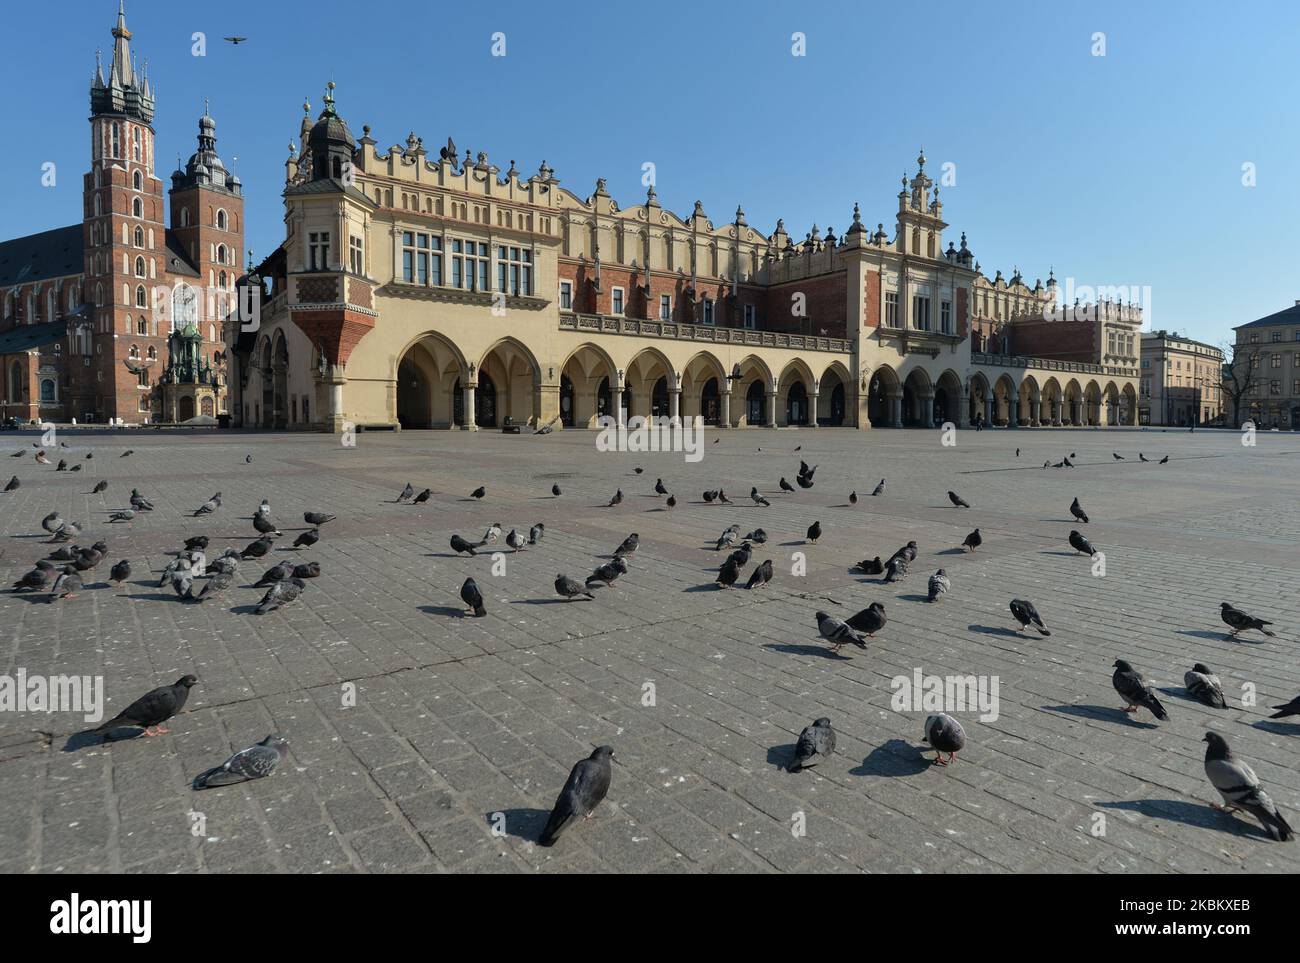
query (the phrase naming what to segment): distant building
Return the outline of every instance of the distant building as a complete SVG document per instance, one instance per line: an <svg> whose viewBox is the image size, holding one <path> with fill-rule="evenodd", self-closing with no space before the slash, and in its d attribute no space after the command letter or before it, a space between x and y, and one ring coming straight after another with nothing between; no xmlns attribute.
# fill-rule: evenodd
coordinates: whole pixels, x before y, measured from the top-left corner
<svg viewBox="0 0 1300 963"><path fill-rule="evenodd" d="M1240 418L1249 418L1262 427L1300 429L1300 299L1293 306L1236 328L1235 352L1231 364L1241 382L1250 386L1242 400ZM1245 376L1246 365L1253 366L1254 376Z"/></svg>
<svg viewBox="0 0 1300 963"><path fill-rule="evenodd" d="M1140 424L1181 427L1219 424L1223 421L1224 399L1222 384L1223 351L1218 347L1166 331L1142 333L1141 350L1141 380L1139 410Z"/></svg>

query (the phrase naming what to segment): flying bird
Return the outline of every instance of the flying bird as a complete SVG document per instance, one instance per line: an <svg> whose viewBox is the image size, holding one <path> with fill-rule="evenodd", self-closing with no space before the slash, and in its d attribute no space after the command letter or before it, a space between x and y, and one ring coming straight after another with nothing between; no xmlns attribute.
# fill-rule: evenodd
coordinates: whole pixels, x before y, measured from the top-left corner
<svg viewBox="0 0 1300 963"><path fill-rule="evenodd" d="M1295 715L1300 715L1300 696L1298 696L1287 703L1271 706L1278 711L1268 717L1272 719L1283 718Z"/></svg>
<svg viewBox="0 0 1300 963"><path fill-rule="evenodd" d="M1226 708L1227 704L1219 678L1205 665L1198 662L1184 676L1185 688L1189 696L1209 706L1216 708Z"/></svg>
<svg viewBox="0 0 1300 963"><path fill-rule="evenodd" d="M950 715L941 712L926 718L923 740L936 750L935 764L946 765L955 761L956 753L965 747L966 737L964 729L958 721ZM948 761L943 760L944 752L948 753Z"/></svg>
<svg viewBox="0 0 1300 963"><path fill-rule="evenodd" d="M580 761L574 766L554 805L546 824L538 840L539 845L548 847L554 845L563 831L579 818L591 818L597 806L607 795L612 778L611 761L614 755L614 749L607 745L596 748L588 758Z"/></svg>
<svg viewBox="0 0 1300 963"><path fill-rule="evenodd" d="M1257 775L1247 763L1236 758L1221 735L1208 731L1203 740L1208 744L1204 762L1206 774L1227 805L1212 804L1215 809L1228 813L1243 810L1256 817L1270 837L1276 841L1288 841L1294 837L1293 831L1272 800L1262 788Z"/></svg>
<svg viewBox="0 0 1300 963"><path fill-rule="evenodd" d="M1265 627L1274 623L1251 616L1224 601L1221 605L1221 620L1233 629L1228 638L1235 638L1240 632L1255 629L1270 637L1276 634Z"/></svg>
<svg viewBox="0 0 1300 963"><path fill-rule="evenodd" d="M248 37L231 36L222 38L233 45L238 45L248 40Z"/></svg>
<svg viewBox="0 0 1300 963"><path fill-rule="evenodd" d="M1159 720L1168 720L1168 714L1156 696L1153 688L1126 660L1120 659L1113 663L1115 670L1112 679L1112 684L1126 704L1122 710L1126 712L1137 712L1140 707L1145 707Z"/></svg>
<svg viewBox="0 0 1300 963"><path fill-rule="evenodd" d="M789 771L797 772L816 765L819 760L829 758L836 746L836 734L833 729L829 718L821 717L802 730L795 747L795 756L789 767Z"/></svg>
<svg viewBox="0 0 1300 963"><path fill-rule="evenodd" d="M173 685L156 688L137 699L115 716L93 730L97 733L106 733L119 728L143 728L145 736L154 736L170 732L160 725L175 715L185 706L190 690L198 681L196 676L187 674L178 679Z"/></svg>
<svg viewBox="0 0 1300 963"><path fill-rule="evenodd" d="M222 764L196 776L192 785L195 790L199 790L228 785L264 778L271 775L286 755L289 743L278 735L268 735L264 740L233 755Z"/></svg>
<svg viewBox="0 0 1300 963"><path fill-rule="evenodd" d="M1032 625L1041 635L1045 637L1051 634L1046 628L1044 623L1032 602L1027 600L1013 599L1010 603L1010 611L1015 619L1023 629Z"/></svg>

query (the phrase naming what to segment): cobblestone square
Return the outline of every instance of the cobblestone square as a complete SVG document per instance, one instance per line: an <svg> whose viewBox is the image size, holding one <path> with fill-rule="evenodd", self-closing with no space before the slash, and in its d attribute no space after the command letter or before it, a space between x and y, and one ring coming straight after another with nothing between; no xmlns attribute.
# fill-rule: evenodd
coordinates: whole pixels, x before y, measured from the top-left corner
<svg viewBox="0 0 1300 963"><path fill-rule="evenodd" d="M1249 448L1231 431L1041 429L960 431L949 448L936 430L708 430L698 464L672 453L598 453L595 433L362 432L354 449L318 433L60 432L74 475L34 463L31 432L0 436L21 488L0 496L0 566L9 585L53 549L39 522L53 510L84 525L78 544L107 541L108 555L73 599L2 592L0 674L103 676L109 717L145 691L191 672L201 680L160 738L86 739L80 713L0 711L0 872L1300 872L1300 848L1270 841L1251 817L1222 815L1202 765L1206 728L1223 733L1293 824L1300 815L1300 724L1267 716L1300 693L1296 648L1300 436L1263 432ZM937 766L921 739L926 710L894 711L892 679L916 673L997 679L997 718L958 711L969 741L952 766ZM210 536L209 558L255 539L251 516L263 497L283 535L266 559L244 561L225 599L188 605L157 580L187 536ZM612 787L593 817L544 849L535 841L571 766L603 743L615 747ZM289 740L288 758L270 778L202 792L189 788L193 776L274 732ZM717 588L717 537L730 524L769 533L740 578L770 557L776 577L764 588ZM813 615L821 608L844 619L878 600L890 619L867 647L831 656ZM557 598L556 573L585 578L633 531L641 538L626 575L588 601ZM257 616L260 573L284 558L321 563L300 600ZM1154 684L1170 720L1121 713L1110 675L1122 657ZM476 542L493 522L523 531L544 522L544 539L524 551L458 556L448 547L453 532ZM837 751L810 771L787 772L800 729L823 715L839 733ZM890 554L913 538L920 552L905 581L890 584L852 570L858 560ZM1214 710L1185 696L1182 674L1198 661L1220 675L1230 708ZM1221 600L1273 621L1277 635L1226 639ZM1033 600L1052 635L1019 634L1007 608L1012 597ZM291 550L307 510L337 513L312 549ZM1104 578L1065 539L1078 526L1105 555ZM108 523L135 486L157 507L128 522ZM487 617L468 617L457 593L469 574L484 593ZM953 587L937 604L925 602L927 576L943 566ZM802 459L817 467L813 489L782 493ZM109 566L127 557L135 572L120 589L107 583ZM433 493L422 506L395 502L406 483ZM213 515L192 515L217 490L225 502ZM720 487L734 504L705 504L700 493ZM1077 496L1092 520L1079 526L1067 509ZM672 510L652 490L658 477L678 501ZM973 554L959 548L976 526L984 542ZM824 531L815 545L804 538L814 520ZM1042 468L1071 455L1074 469ZM772 506L750 503L754 484ZM972 507L951 506L950 488Z"/></svg>

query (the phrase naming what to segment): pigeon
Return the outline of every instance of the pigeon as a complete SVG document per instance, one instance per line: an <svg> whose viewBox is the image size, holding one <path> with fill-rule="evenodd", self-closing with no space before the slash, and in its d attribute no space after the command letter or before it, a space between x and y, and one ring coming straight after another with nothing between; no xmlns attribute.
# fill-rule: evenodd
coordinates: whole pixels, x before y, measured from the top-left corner
<svg viewBox="0 0 1300 963"><path fill-rule="evenodd" d="M502 536L502 528L499 522L495 522L491 524L478 544L481 547L490 543L494 543Z"/></svg>
<svg viewBox="0 0 1300 963"><path fill-rule="evenodd" d="M1276 841L1287 841L1294 838L1294 833L1271 799L1262 789L1258 777L1250 766L1234 756L1223 737L1213 732L1207 732L1203 740L1208 744L1205 757L1205 770L1208 777L1227 805L1212 804L1214 808L1229 813L1239 810L1245 810L1257 818L1271 838Z"/></svg>
<svg viewBox="0 0 1300 963"><path fill-rule="evenodd" d="M739 527L733 524L724 531L717 541L715 547L715 551L719 551L724 547L730 548L735 542L739 534Z"/></svg>
<svg viewBox="0 0 1300 963"><path fill-rule="evenodd" d="M300 534L293 543L294 548L312 547L320 540L320 529L314 528Z"/></svg>
<svg viewBox="0 0 1300 963"><path fill-rule="evenodd" d="M851 491L848 501L850 505L856 505L858 501L858 497L856 491L857 490Z"/></svg>
<svg viewBox="0 0 1300 963"><path fill-rule="evenodd" d="M744 541L750 541L756 544L762 544L766 542L768 537L764 529L758 528L744 536Z"/></svg>
<svg viewBox="0 0 1300 963"><path fill-rule="evenodd" d="M303 517L305 522L314 527L319 527L337 518L337 514L326 513L313 511L305 512Z"/></svg>
<svg viewBox="0 0 1300 963"><path fill-rule="evenodd" d="M852 616L846 623L849 627L866 633L868 637L872 637L886 625L887 621L884 605L879 602L874 602L865 609Z"/></svg>
<svg viewBox="0 0 1300 963"><path fill-rule="evenodd" d="M982 544L982 536L979 528L977 528L967 535L962 544L963 548L973 552L976 548Z"/></svg>
<svg viewBox="0 0 1300 963"><path fill-rule="evenodd" d="M52 566L48 568L38 566L25 574L12 584L12 588L14 592L33 591L42 591L48 586L53 577Z"/></svg>
<svg viewBox="0 0 1300 963"><path fill-rule="evenodd" d="M66 459L60 459L56 468L56 472L63 472L67 471L68 467Z"/></svg>
<svg viewBox="0 0 1300 963"><path fill-rule="evenodd" d="M128 522L132 521L136 514L134 510L121 510L110 513L109 522L113 523L121 521Z"/></svg>
<svg viewBox="0 0 1300 963"><path fill-rule="evenodd" d="M1123 456L1117 453L1112 452L1114 460L1125 460Z"/></svg>
<svg viewBox="0 0 1300 963"><path fill-rule="evenodd" d="M23 450L20 450L13 453L10 457L18 458L25 457L27 451Z"/></svg>
<svg viewBox="0 0 1300 963"><path fill-rule="evenodd" d="M53 536L52 541L61 542L68 541L76 537L81 534L81 529L79 524L71 521L63 522Z"/></svg>
<svg viewBox="0 0 1300 963"><path fill-rule="evenodd" d="M177 575L183 572L187 573L191 570L192 564L189 558L184 556L180 556L175 559L166 566L158 582L158 587L161 588L174 580Z"/></svg>
<svg viewBox="0 0 1300 963"><path fill-rule="evenodd" d="M1185 688L1189 696L1209 706L1216 708L1226 708L1227 704L1220 681L1211 671L1208 667L1201 663L1196 663L1184 676Z"/></svg>
<svg viewBox="0 0 1300 963"><path fill-rule="evenodd" d="M764 507L770 507L770 502L765 498L759 494L756 487L752 487L751 490L750 496L756 505Z"/></svg>
<svg viewBox="0 0 1300 963"><path fill-rule="evenodd" d="M1169 456L1166 455L1157 463L1162 465L1167 463L1169 460Z"/></svg>
<svg viewBox="0 0 1300 963"><path fill-rule="evenodd" d="M541 541L545 533L545 527L544 523L538 523L530 527L528 541L529 545L536 545Z"/></svg>
<svg viewBox="0 0 1300 963"><path fill-rule="evenodd" d="M773 576L773 566L772 561L768 559L758 565L752 573L746 584L746 589L752 589L763 586L770 582Z"/></svg>
<svg viewBox="0 0 1300 963"><path fill-rule="evenodd" d="M917 557L918 551L918 546L916 540L910 540L907 544L897 550L890 558L895 559L902 558L910 564Z"/></svg>
<svg viewBox="0 0 1300 963"><path fill-rule="evenodd" d="M506 537L506 544L516 552L521 551L528 543L526 537L518 533L517 530L512 528Z"/></svg>
<svg viewBox="0 0 1300 963"><path fill-rule="evenodd" d="M789 771L798 772L816 765L820 758L828 758L834 751L836 744L836 735L828 718L822 717L803 729L796 744L794 759L789 767Z"/></svg>
<svg viewBox="0 0 1300 963"><path fill-rule="evenodd" d="M54 561L71 562L80 555L80 546L65 546L49 554L48 559Z"/></svg>
<svg viewBox="0 0 1300 963"><path fill-rule="evenodd" d="M226 553L219 557L213 560L209 568L212 573L223 573L233 575L237 572L240 559L238 551L234 549L227 549Z"/></svg>
<svg viewBox="0 0 1300 963"><path fill-rule="evenodd" d="M807 489L814 487L814 482L810 476L806 477L802 475L796 476L796 483L800 488Z"/></svg>
<svg viewBox="0 0 1300 963"><path fill-rule="evenodd" d="M879 496L884 494L886 485L886 480L882 478L880 482L871 493L874 496Z"/></svg>
<svg viewBox="0 0 1300 963"><path fill-rule="evenodd" d="M454 552L467 554L472 556L477 554L475 550L475 545L457 534L452 534L450 541L450 546Z"/></svg>
<svg viewBox="0 0 1300 963"><path fill-rule="evenodd" d="M588 758L580 761L574 766L556 801L537 843L542 846L553 846L563 831L578 818L590 818L595 809L608 793L612 776L610 764L615 751L609 746L600 746Z"/></svg>
<svg viewBox="0 0 1300 963"><path fill-rule="evenodd" d="M473 577L468 577L464 582L460 590L460 597L474 617L484 617L486 613L483 597Z"/></svg>
<svg viewBox="0 0 1300 963"><path fill-rule="evenodd" d="M34 457L36 461L41 464L50 464L44 450L39 450Z"/></svg>
<svg viewBox="0 0 1300 963"><path fill-rule="evenodd" d="M246 464L251 464L252 462L252 458L251 454L246 454L246 456L245 460Z"/></svg>
<svg viewBox="0 0 1300 963"><path fill-rule="evenodd" d="M171 585L177 596L183 599L189 597L192 593L193 580L195 574L192 568L188 565L178 569L171 575Z"/></svg>
<svg viewBox="0 0 1300 963"><path fill-rule="evenodd" d="M319 563L313 561L293 566L292 575L296 578L305 579L318 578L321 573L321 567Z"/></svg>
<svg viewBox="0 0 1300 963"><path fill-rule="evenodd" d="M740 566L737 560L729 557L721 566L715 582L725 588L730 588L734 586L739 576Z"/></svg>
<svg viewBox="0 0 1300 963"><path fill-rule="evenodd" d="M1032 602L1027 600L1013 599L1010 603L1010 611L1022 629L1031 625L1044 637L1051 635L1050 631L1046 629L1044 623Z"/></svg>
<svg viewBox="0 0 1300 963"><path fill-rule="evenodd" d="M56 579L50 593L49 599L51 603L64 598L72 598L84 586L78 569L74 566L65 566L60 574Z"/></svg>
<svg viewBox="0 0 1300 963"><path fill-rule="evenodd" d="M554 585L556 592L567 599L571 600L579 596L584 596L590 599L595 598L583 585L565 574L557 574Z"/></svg>
<svg viewBox="0 0 1300 963"><path fill-rule="evenodd" d="M114 565L110 571L110 580L120 586L122 582L130 578L132 569L129 560L123 559Z"/></svg>
<svg viewBox="0 0 1300 963"><path fill-rule="evenodd" d="M859 562L857 568L866 574L873 575L884 574L884 565L878 555L872 559L867 559Z"/></svg>
<svg viewBox="0 0 1300 963"><path fill-rule="evenodd" d="M908 559L904 556L897 556L888 561L885 568L885 582L891 583L903 580L908 573L909 563Z"/></svg>
<svg viewBox="0 0 1300 963"><path fill-rule="evenodd" d="M735 561L742 568L749 563L752 553L752 546L746 542L742 542L741 546L731 553L728 558Z"/></svg>
<svg viewBox="0 0 1300 963"><path fill-rule="evenodd" d="M1127 661L1120 659L1113 663L1115 670L1112 681L1114 687L1126 704L1122 711L1135 713L1139 707L1144 707L1151 711L1156 718L1163 721L1168 719L1168 714L1156 696L1152 687Z"/></svg>
<svg viewBox="0 0 1300 963"><path fill-rule="evenodd" d="M1016 448L1015 453L1015 457L1019 458L1021 449L1020 448Z"/></svg>
<svg viewBox="0 0 1300 963"><path fill-rule="evenodd" d="M819 521L815 521L808 529L806 533L806 537L809 542L815 544L821 535L821 527Z"/></svg>
<svg viewBox="0 0 1300 963"><path fill-rule="evenodd" d="M804 478L811 483L818 466L812 466L811 468L801 461L800 471L799 472L797 478L800 477Z"/></svg>
<svg viewBox="0 0 1300 963"><path fill-rule="evenodd" d="M969 503L968 503L953 491L949 490L947 493L949 499L955 507L970 507Z"/></svg>
<svg viewBox="0 0 1300 963"><path fill-rule="evenodd" d="M402 491L398 496L396 500L397 502L402 503L409 501L416 493L412 485L408 482Z"/></svg>
<svg viewBox="0 0 1300 963"><path fill-rule="evenodd" d="M253 586L254 588L270 586L293 576L294 565L290 562L281 562L265 572L262 576Z"/></svg>
<svg viewBox="0 0 1300 963"><path fill-rule="evenodd" d="M271 513L271 508L268 498L264 497L259 504L258 511L265 515L269 516ZM221 493L219 492L213 497L219 501L221 497Z"/></svg>
<svg viewBox="0 0 1300 963"><path fill-rule="evenodd" d="M268 590L256 608L256 614L260 615L277 609L297 599L306 587L305 581L296 577L278 582Z"/></svg>
<svg viewBox="0 0 1300 963"><path fill-rule="evenodd" d="M264 536L244 547L239 556L244 559L253 558L261 558L269 553L273 545L272 537Z"/></svg>
<svg viewBox="0 0 1300 963"><path fill-rule="evenodd" d="M616 556L612 560L599 566L586 580L586 584L600 583L609 588L613 588L613 582L621 575L627 574L628 568L625 559L621 556Z"/></svg>
<svg viewBox="0 0 1300 963"><path fill-rule="evenodd" d="M732 504L725 494L725 491L720 489L717 493L717 498L721 503L726 504Z"/></svg>
<svg viewBox="0 0 1300 963"><path fill-rule="evenodd" d="M89 452L84 456L86 461L87 460L92 460L94 456L93 452Z"/></svg>
<svg viewBox="0 0 1300 963"><path fill-rule="evenodd" d="M936 601L950 590L950 580L946 573L942 568L930 577L928 584L928 596L927 601L932 602Z"/></svg>
<svg viewBox="0 0 1300 963"><path fill-rule="evenodd" d="M100 480L94 487L91 494L98 494L107 490L108 486L108 482L105 480Z"/></svg>
<svg viewBox="0 0 1300 963"><path fill-rule="evenodd" d="M128 457L134 453L134 449L128 449L119 457L123 458Z"/></svg>
<svg viewBox="0 0 1300 963"><path fill-rule="evenodd" d="M633 469L635 474L638 475L642 474L644 472L644 468L638 466Z"/></svg>
<svg viewBox="0 0 1300 963"><path fill-rule="evenodd" d="M624 494L621 488L617 488L616 492L609 502L607 507L613 507L621 504L624 498Z"/></svg>
<svg viewBox="0 0 1300 963"><path fill-rule="evenodd" d="M1295 715L1300 715L1300 696L1298 696L1287 703L1271 706L1278 711L1268 717L1272 719L1283 718Z"/></svg>
<svg viewBox="0 0 1300 963"><path fill-rule="evenodd" d="M210 769L195 777L191 788L198 790L223 786L264 778L272 774L287 753L288 742L278 735L268 735L264 740L234 754L219 766Z"/></svg>
<svg viewBox="0 0 1300 963"><path fill-rule="evenodd" d="M1149 461L1142 452L1139 452L1139 458L1141 462L1149 462Z"/></svg>
<svg viewBox="0 0 1300 963"><path fill-rule="evenodd" d="M209 537L204 535L188 538L184 544L185 551L198 550L205 550L210 543Z"/></svg>
<svg viewBox="0 0 1300 963"><path fill-rule="evenodd" d="M192 583L187 598L190 601L201 603L211 598L218 598L235 584L236 574L234 570L214 569L214 574L204 582L202 589L196 595Z"/></svg>
<svg viewBox="0 0 1300 963"><path fill-rule="evenodd" d="M965 747L966 737L964 729L958 721L950 715L943 712L926 717L923 740L936 750L936 764L947 765L955 760L956 753ZM948 753L948 761L943 760L944 752Z"/></svg>
<svg viewBox="0 0 1300 963"><path fill-rule="evenodd" d="M671 509L676 506L677 502L675 495L669 495L666 501L667 508Z"/></svg>
<svg viewBox="0 0 1300 963"><path fill-rule="evenodd" d="M104 545L104 550L96 548L88 549L82 549L73 564L77 571L88 571L94 568L102 561L104 556L103 552L108 547Z"/></svg>
<svg viewBox="0 0 1300 963"><path fill-rule="evenodd" d="M818 611L816 615L820 635L824 638L833 643L831 651L836 654L846 644L851 643L863 649L867 648L865 638L853 630L846 622L834 617L823 611Z"/></svg>
<svg viewBox="0 0 1300 963"><path fill-rule="evenodd" d="M220 505L220 500L215 497L206 502L193 512L193 517L214 513ZM254 516L254 523L257 524L258 520L261 516L259 514ZM259 527L259 531L263 530Z"/></svg>
<svg viewBox="0 0 1300 963"><path fill-rule="evenodd" d="M480 500L486 496L486 489L484 486L480 486L470 493L470 497L476 500Z"/></svg>
<svg viewBox="0 0 1300 963"><path fill-rule="evenodd" d="M4 488L4 492L8 493L17 490L20 486L20 481L15 474L6 485Z"/></svg>
<svg viewBox="0 0 1300 963"><path fill-rule="evenodd" d="M1074 455L1064 458L1061 464L1065 467L1070 468L1076 467L1071 459Z"/></svg>
<svg viewBox="0 0 1300 963"><path fill-rule="evenodd" d="M1091 557L1096 555L1097 551L1088 539L1076 530L1071 530L1068 539L1070 545L1076 552L1085 554Z"/></svg>
<svg viewBox="0 0 1300 963"><path fill-rule="evenodd" d="M179 679L173 685L156 688L137 699L115 716L92 731L99 733L106 733L119 728L143 728L145 736L155 736L169 732L161 724L176 715L184 706L188 698L190 689L199 681L196 676L187 674Z"/></svg>
<svg viewBox="0 0 1300 963"><path fill-rule="evenodd" d="M130 506L138 511L153 511L154 507L152 503L141 495L137 489L132 489L130 500Z"/></svg>
<svg viewBox="0 0 1300 963"><path fill-rule="evenodd" d="M632 533L620 544L613 554L617 557L625 557L634 555L639 547L639 533Z"/></svg>
<svg viewBox="0 0 1300 963"><path fill-rule="evenodd" d="M1274 623L1251 616L1224 601L1221 605L1221 617L1224 623L1228 624L1234 630L1228 634L1230 638L1236 637L1239 632L1255 629L1270 637L1276 634L1265 627Z"/></svg>
<svg viewBox="0 0 1300 963"><path fill-rule="evenodd" d="M562 492L558 484L553 484L551 489L552 497L561 497Z"/></svg>
<svg viewBox="0 0 1300 963"><path fill-rule="evenodd" d="M423 504L429 501L432 493L431 489L427 488L419 492L412 501L411 504Z"/></svg>
<svg viewBox="0 0 1300 963"><path fill-rule="evenodd" d="M276 527L269 517L263 514L259 511L253 515L253 523L256 531L261 534L276 537L282 534Z"/></svg>
<svg viewBox="0 0 1300 963"><path fill-rule="evenodd" d="M664 485L661 478L657 479L653 490L661 497L669 493Z"/></svg>
<svg viewBox="0 0 1300 963"><path fill-rule="evenodd" d="M789 492L795 492L795 487L789 484L785 477L780 477L779 486L782 491Z"/></svg>
<svg viewBox="0 0 1300 963"><path fill-rule="evenodd" d="M1070 512L1075 519L1084 523L1089 523L1089 517L1080 504L1078 498L1075 497L1070 507Z"/></svg>

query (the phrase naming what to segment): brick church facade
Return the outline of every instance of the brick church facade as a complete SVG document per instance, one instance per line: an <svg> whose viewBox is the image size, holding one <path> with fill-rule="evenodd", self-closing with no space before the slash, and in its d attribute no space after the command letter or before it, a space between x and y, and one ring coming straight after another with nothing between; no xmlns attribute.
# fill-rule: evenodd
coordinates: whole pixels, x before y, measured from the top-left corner
<svg viewBox="0 0 1300 963"><path fill-rule="evenodd" d="M83 179L83 212L79 223L0 243L0 418L23 421L133 424L186 421L196 416L215 416L223 410L225 357L221 321L232 305L244 249L244 199L239 178L227 170L216 152L216 124L206 111L199 121L198 145L187 164L173 172L167 186L156 170L153 85L134 59L124 11L119 5L110 65L96 64L90 87L90 166ZM185 347L185 364L170 356Z"/></svg>

